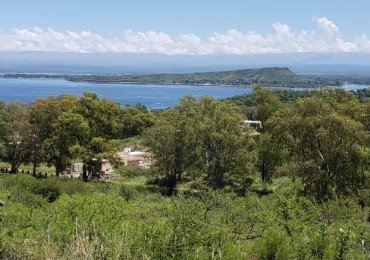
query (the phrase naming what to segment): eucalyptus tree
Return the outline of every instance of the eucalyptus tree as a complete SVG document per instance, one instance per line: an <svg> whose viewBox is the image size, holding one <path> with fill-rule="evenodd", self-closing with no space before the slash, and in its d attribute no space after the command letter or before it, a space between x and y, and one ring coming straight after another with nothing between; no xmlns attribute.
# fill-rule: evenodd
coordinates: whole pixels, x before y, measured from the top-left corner
<svg viewBox="0 0 370 260"><path fill-rule="evenodd" d="M53 124L56 120L61 112L60 99L61 98L53 97L46 98L48 99L39 98L34 101L30 103L28 110L32 133L31 137L32 149L32 156L31 160L33 167L33 172L35 175L37 167L43 162L47 162L47 158L50 153L47 150L44 143L46 139L50 139L53 135L54 131Z"/></svg>
<svg viewBox="0 0 370 260"><path fill-rule="evenodd" d="M170 109L163 112L160 118L154 126L146 130L143 135L145 144L150 147L155 157L156 163L159 169L164 175L165 186L167 195L172 195L175 191L177 183L181 178L184 171L189 168L193 162L191 159L195 146L194 139L191 138L191 128L192 126L188 120L179 109Z"/></svg>
<svg viewBox="0 0 370 260"><path fill-rule="evenodd" d="M273 115L278 109L282 108L282 104L278 96L268 90L264 88L260 85L254 85L253 87L253 91L251 96L256 105L255 118L257 120L259 120L263 122L263 123Z"/></svg>
<svg viewBox="0 0 370 260"><path fill-rule="evenodd" d="M315 96L296 101L294 107L277 112L267 123L269 127L269 131L273 138L270 147L280 147L275 151L280 151L280 163L282 173L289 173L299 176L303 183L305 192L321 199L329 198L334 194L348 194L357 192L366 178L366 172L369 168L367 161L369 155L366 151L366 142L368 137L363 129L363 125L355 120L356 116L351 113L347 114L346 110L338 109L339 104L331 99Z"/></svg>
<svg viewBox="0 0 370 260"><path fill-rule="evenodd" d="M175 108L163 112L155 126L147 130L145 136L146 144L152 149L159 168L165 175L168 181L169 193L172 194L176 185L176 180L185 172L194 171L198 172L200 176L204 176L206 182L213 188L231 187L233 189L240 189L244 188L253 169L253 156L252 149L254 143L248 128L241 127L240 122L244 117L239 108L227 102L218 101L211 97L207 96L197 99L191 96L185 96Z"/></svg>
<svg viewBox="0 0 370 260"><path fill-rule="evenodd" d="M58 176L64 170L71 165L72 161L71 161L75 156L74 152L75 146L79 146L80 144L85 142L87 135L88 137L89 131L88 124L80 114L74 113L70 111L62 112L58 117L53 123L53 135L48 138L44 140L44 148L48 153L47 162L55 166L56 174Z"/></svg>
<svg viewBox="0 0 370 260"><path fill-rule="evenodd" d="M91 174L99 174L95 166L94 160L107 159L114 159L113 154L118 150L116 139L120 138L120 132L121 126L120 117L121 109L118 103L105 98L99 98L96 93L86 92L77 100L77 108L76 112L83 118L82 126L86 128L81 130L85 133L83 137L77 144L73 146L74 155L83 161L84 165L84 181L87 181L87 177Z"/></svg>
<svg viewBox="0 0 370 260"><path fill-rule="evenodd" d="M194 132L196 147L195 152L199 161L198 166L206 175L206 179L211 187L218 188L222 188L226 186L236 189L243 189L248 181L253 170L254 157L253 153L254 145L254 141L249 128L243 127L240 124L244 117L240 109L236 106L228 102L219 101L209 96L203 96L197 100L192 97L186 97L181 100L180 107L189 118Z"/></svg>
<svg viewBox="0 0 370 260"><path fill-rule="evenodd" d="M78 99L77 104L78 107L77 112L82 115L87 122L89 127L90 139L97 137L110 138L112 139L118 137L120 108L119 104L111 100L104 98L99 98L96 93L86 92Z"/></svg>
<svg viewBox="0 0 370 260"><path fill-rule="evenodd" d="M283 106L279 99L279 97L273 93L259 85L255 85L253 88L252 99L255 103L255 119L260 120L264 128L260 129L261 134L258 139L258 150L257 148L258 156L257 165L260 171L262 181L267 181L271 179L271 175L275 164L276 164L279 159L280 158L276 155L280 154L275 150L276 146L271 145L273 136L268 132L269 125L265 124L267 120L273 116L280 108L281 110Z"/></svg>
<svg viewBox="0 0 370 260"><path fill-rule="evenodd" d="M1 113L1 125L0 129L1 135L0 145L2 146L2 156L3 160L11 165L10 173L16 173L20 165L24 163L28 163L31 153L31 147L30 142L31 134L29 120L27 110L27 105L22 103L16 102L10 102L2 106Z"/></svg>
<svg viewBox="0 0 370 260"><path fill-rule="evenodd" d="M119 138L126 138L139 135L146 129L154 125L156 118L152 112L148 110L144 107L139 104L135 106L128 105L121 109L119 117Z"/></svg>

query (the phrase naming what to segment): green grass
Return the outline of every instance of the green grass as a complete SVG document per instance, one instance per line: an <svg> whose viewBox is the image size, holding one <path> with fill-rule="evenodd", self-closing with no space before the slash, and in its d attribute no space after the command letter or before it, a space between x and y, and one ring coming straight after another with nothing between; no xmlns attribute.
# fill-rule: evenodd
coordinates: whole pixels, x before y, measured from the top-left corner
<svg viewBox="0 0 370 260"><path fill-rule="evenodd" d="M185 192L200 184L195 181L180 183L178 195L171 197L161 196L155 185L147 185L145 176L122 177L113 183L91 182L85 183L79 180L74 180L51 178L40 180L28 175L16 174L17 175L0 174L0 255L0 259L222 259L333 259L340 254L346 259L369 259L370 251L367 246L370 241L370 224L362 219L367 215L370 204L361 209L356 198L337 198L324 203L317 203L310 199L299 195L299 186L289 178L278 178L267 184L256 180L244 197L221 190L202 190L192 193ZM272 191L262 194L254 192L262 188ZM365 250L361 245L361 240L365 241Z"/></svg>

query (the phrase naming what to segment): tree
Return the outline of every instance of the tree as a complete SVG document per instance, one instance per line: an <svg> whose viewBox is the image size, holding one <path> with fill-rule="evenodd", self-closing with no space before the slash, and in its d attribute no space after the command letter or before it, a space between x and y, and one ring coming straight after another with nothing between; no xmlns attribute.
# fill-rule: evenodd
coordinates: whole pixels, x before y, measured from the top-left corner
<svg viewBox="0 0 370 260"><path fill-rule="evenodd" d="M160 119L156 125L146 130L144 134L144 143L150 147L155 156L156 161L160 171L164 173L165 179L166 193L169 195L173 195L176 189L177 181L181 180L182 174L191 163L190 159L194 143L193 140L188 140L191 135L190 131L191 124L187 124L187 118L177 109L171 109L163 112Z"/></svg>
<svg viewBox="0 0 370 260"><path fill-rule="evenodd" d="M135 106L125 106L120 112L119 125L120 123L119 137L124 138L140 135L145 129L150 127L154 125L155 119L154 115L144 107L141 105L137 105Z"/></svg>
<svg viewBox="0 0 370 260"><path fill-rule="evenodd" d="M253 168L252 163L253 157L251 153L253 142L248 128L241 127L239 122L243 119L243 115L237 107L226 102L218 101L211 97L203 97L198 100L191 96L186 96L180 100L180 104L173 109L163 112L162 117L154 127L149 129L146 133L146 143L152 150L155 156L159 169L164 172L169 182L169 189L171 193L176 185L176 181L185 171L197 171L204 174L208 183L215 188L222 188L226 186L236 189L243 189Z"/></svg>
<svg viewBox="0 0 370 260"><path fill-rule="evenodd" d="M42 162L50 162L51 158L50 158L55 150L51 145L51 139L57 136L55 133L59 131L55 128L56 122L63 112L67 112L70 111L74 113L77 111L77 97L70 95L60 95L56 97L50 97L46 99L40 98L30 103L28 110L31 126L32 135L31 136L32 156L31 160L33 165L33 172L36 173L37 166Z"/></svg>
<svg viewBox="0 0 370 260"><path fill-rule="evenodd" d="M262 132L258 142L258 158L257 165L260 169L262 181L266 181L270 180L272 171L276 163L279 159L277 155L278 154L271 142L272 138L271 134L266 132L269 126L265 124L267 120L273 116L282 106L278 96L265 89L259 85L255 85L253 88L252 99L256 104L255 118L263 122L263 127L260 131Z"/></svg>
<svg viewBox="0 0 370 260"><path fill-rule="evenodd" d="M280 101L278 96L275 95L261 86L259 85L254 85L253 88L252 99L256 104L256 111L255 118L258 120L262 121L263 123L273 115L278 109L282 107L282 105Z"/></svg>
<svg viewBox="0 0 370 260"><path fill-rule="evenodd" d="M209 184L215 188L221 188L229 186L235 189L243 188L252 170L251 163L253 159L251 152L253 145L253 140L249 131L251 129L245 128L240 126L240 121L244 119L242 114L239 108L227 102L218 101L213 98L205 95L198 100L186 97L182 99L180 104L184 104L184 110L192 121L194 132L198 146L196 150L197 156L201 161L202 170L206 173Z"/></svg>
<svg viewBox="0 0 370 260"><path fill-rule="evenodd" d="M94 137L115 138L118 136L119 124L119 118L120 108L119 104L115 102L105 98L99 99L96 93L86 92L78 99L78 113L82 115L87 122L90 130L90 139Z"/></svg>
<svg viewBox="0 0 370 260"><path fill-rule="evenodd" d="M16 102L11 102L6 104L1 112L2 126L0 130L2 134L1 135L1 144L3 152L3 160L7 162L11 165L10 173L16 173L20 165L24 163L27 163L30 157L31 151L30 141L31 137L30 125L28 120L27 109L27 105L22 103Z"/></svg>
<svg viewBox="0 0 370 260"><path fill-rule="evenodd" d="M334 193L339 194L349 194L357 191L361 186L365 177L365 173L368 168L364 147L367 137L364 131L361 123L356 121L350 117L341 113L333 108L333 104L328 103L326 99L313 96L313 97L302 99L296 102L295 106L282 113L277 113L268 123L271 129L270 133L274 136L276 142L280 142L280 146L285 147L280 151L285 151L286 165L291 165L301 179L306 193L311 194L321 199L330 198Z"/></svg>
<svg viewBox="0 0 370 260"><path fill-rule="evenodd" d="M48 152L47 162L55 166L56 173L57 177L67 167L71 164L71 160L74 156L74 147L84 143L86 139L89 134L89 129L88 125L86 121L80 114L75 113L71 112L62 112L54 122L52 127L54 128L53 135L46 139L44 143L44 147Z"/></svg>
<svg viewBox="0 0 370 260"><path fill-rule="evenodd" d="M58 99L54 97L50 97L46 99L39 98L30 103L28 110L30 120L32 135L31 134L32 152L32 157L31 159L33 167L33 174L36 174L36 170L40 163L44 161L47 153L43 148L44 142L47 138L51 138L53 134L53 123L58 117L60 112Z"/></svg>

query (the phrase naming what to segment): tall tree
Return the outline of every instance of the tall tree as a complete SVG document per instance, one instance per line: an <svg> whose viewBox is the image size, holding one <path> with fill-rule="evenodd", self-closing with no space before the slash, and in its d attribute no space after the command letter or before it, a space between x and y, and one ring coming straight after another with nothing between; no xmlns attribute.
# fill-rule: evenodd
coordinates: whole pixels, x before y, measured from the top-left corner
<svg viewBox="0 0 370 260"><path fill-rule="evenodd" d="M56 133L60 130L55 128L57 126L56 122L63 112L71 112L75 113L77 110L77 97L70 95L60 95L55 97L50 97L46 99L40 98L30 103L28 111L31 125L32 135L30 140L32 145L32 156L31 160L33 165L33 172L35 173L38 165L42 162L50 162L56 147L51 146L50 140L58 136Z"/></svg>
<svg viewBox="0 0 370 260"><path fill-rule="evenodd" d="M253 145L253 140L248 128L240 127L240 121L244 119L242 114L239 108L227 102L218 101L209 96L205 96L194 102L190 109L184 109L189 112L190 119L192 118L195 131L196 141L199 145L198 151L198 155L202 162L203 169L206 173L208 182L212 187L221 188L228 186L235 188L243 187L252 169L251 165L252 159L251 152ZM185 98L184 102L190 102Z"/></svg>
<svg viewBox="0 0 370 260"><path fill-rule="evenodd" d="M327 99L315 96L303 99L297 101L295 106L284 113L278 113L267 123L270 125L271 133L279 144L284 147L281 151L289 151L284 155L290 159L286 161L301 178L306 192L314 195L318 198L329 198L333 193L342 194L348 194L357 191L361 186L364 180L366 170L369 168L366 161L367 156L365 152L364 147L367 137L364 131L361 123L356 121L339 110L335 110L333 104L328 103Z"/></svg>
<svg viewBox="0 0 370 260"><path fill-rule="evenodd" d="M105 98L99 99L96 93L86 92L78 99L78 113L81 114L88 123L90 131L90 138L97 137L112 138L116 138L118 134L119 126L119 118L120 108L119 104L115 102Z"/></svg>
<svg viewBox="0 0 370 260"><path fill-rule="evenodd" d="M71 112L63 112L59 115L57 119L53 124L53 135L45 140L44 144L44 148L48 151L48 155L47 162L55 166L56 173L57 177L67 167L71 164L71 160L74 158L73 147L85 142L86 139L89 134L89 128L87 123L81 115L70 111Z"/></svg>
<svg viewBox="0 0 370 260"><path fill-rule="evenodd" d="M3 148L3 160L7 162L11 165L11 173L16 173L19 167L23 163L27 163L30 157L31 151L32 153L30 144L31 134L27 111L27 105L22 103L16 102L11 102L6 104L3 108L2 113L2 126L0 131L2 132L1 139L1 144Z"/></svg>
<svg viewBox="0 0 370 260"><path fill-rule="evenodd" d="M187 118L177 109L171 109L163 112L160 119L156 125L146 131L144 135L145 144L149 146L154 154L160 171L164 173L165 181L166 193L170 195L174 194L177 183L181 178L182 174L191 163L190 156L191 158L194 141L190 140L191 134L190 130L191 124L187 124Z"/></svg>
<svg viewBox="0 0 370 260"><path fill-rule="evenodd" d="M263 123L273 115L276 111L282 107L282 103L280 102L279 97L266 89L259 85L254 85L253 88L252 99L256 104L256 108L255 119L262 121Z"/></svg>
<svg viewBox="0 0 370 260"><path fill-rule="evenodd" d="M33 173L35 174L38 166L41 162L45 161L45 157L47 157L47 150L43 149L44 141L52 136L54 131L53 127L53 123L58 117L60 113L59 104L58 99L54 97L50 97L46 99L39 98L30 103L28 110L30 120L32 135L31 141L32 145L32 157L31 159L33 167Z"/></svg>
<svg viewBox="0 0 370 260"><path fill-rule="evenodd" d="M149 111L141 105L133 106L126 105L120 112L120 119L119 117L120 130L119 137L126 138L134 136L139 135L147 128L153 126L155 121L155 117L152 112Z"/></svg>
<svg viewBox="0 0 370 260"><path fill-rule="evenodd" d="M247 180L252 168L252 160L251 149L253 142L247 128L240 127L240 122L244 117L238 108L230 103L218 101L211 97L203 97L198 100L191 96L186 96L180 100L179 106L163 113L162 119L152 128L147 131L147 143L152 149L160 169L166 173L167 178L172 186L175 187L176 179L184 172L191 170L200 172L206 175L206 180L213 188L222 188L228 186L237 189L243 188Z"/></svg>
<svg viewBox="0 0 370 260"><path fill-rule="evenodd" d="M271 139L273 138L270 133L266 132L269 126L265 124L267 120L273 116L278 110L282 108L282 104L279 99L279 97L266 89L259 85L255 85L253 88L252 99L256 104L255 119L262 121L263 126L260 130L262 133L259 139L258 146L258 158L257 165L260 169L262 181L266 181L270 180L272 171L276 163L279 159L277 155L276 146L271 146Z"/></svg>

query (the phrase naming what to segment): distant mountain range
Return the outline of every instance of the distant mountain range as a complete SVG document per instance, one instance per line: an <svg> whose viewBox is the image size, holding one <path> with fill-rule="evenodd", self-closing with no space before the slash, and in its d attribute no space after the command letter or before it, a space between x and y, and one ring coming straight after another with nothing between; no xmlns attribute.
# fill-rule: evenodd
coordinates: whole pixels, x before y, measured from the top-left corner
<svg viewBox="0 0 370 260"><path fill-rule="evenodd" d="M370 53L299 53L277 54L235 55L173 55L151 54L129 53L68 53L46 52L25 52L0 52L0 73L44 73L77 74L126 74L171 73L183 73L216 71L235 70L251 68L274 67L288 67L297 74L353 74L370 75Z"/></svg>

